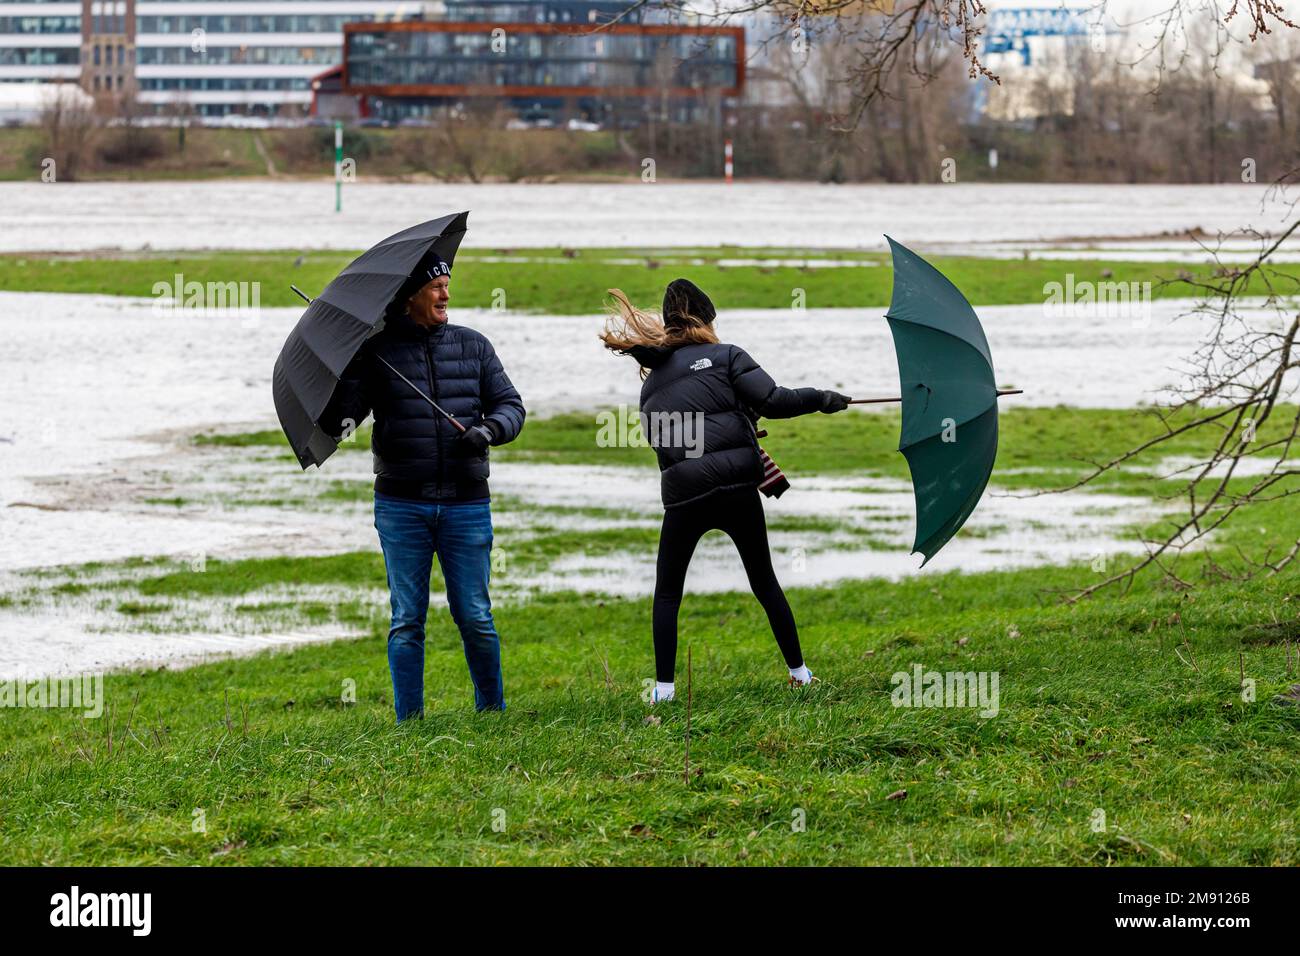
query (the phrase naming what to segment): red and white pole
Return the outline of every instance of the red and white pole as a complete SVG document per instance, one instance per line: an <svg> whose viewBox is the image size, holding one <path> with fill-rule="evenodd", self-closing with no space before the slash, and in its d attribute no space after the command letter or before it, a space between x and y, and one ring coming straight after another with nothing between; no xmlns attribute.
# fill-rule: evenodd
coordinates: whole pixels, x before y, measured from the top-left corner
<svg viewBox="0 0 1300 956"><path fill-rule="evenodd" d="M729 139L725 141L724 156L724 162L725 180L728 185L732 184L733 180L733 148L732 141Z"/></svg>

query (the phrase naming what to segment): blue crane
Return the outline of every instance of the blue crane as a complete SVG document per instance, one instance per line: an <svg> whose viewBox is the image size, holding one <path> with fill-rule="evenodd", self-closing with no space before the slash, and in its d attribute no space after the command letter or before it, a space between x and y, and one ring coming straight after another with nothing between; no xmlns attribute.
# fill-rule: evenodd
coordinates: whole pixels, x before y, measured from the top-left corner
<svg viewBox="0 0 1300 956"><path fill-rule="evenodd" d="M1084 19L1088 9L1056 7L1017 7L995 8L989 11L981 38L980 57L986 64L988 54L1018 53L1024 66L1032 65L1032 56L1029 39L1035 37L1061 37L1072 38L1093 35L1099 28L1108 33L1114 32ZM980 78L975 81L971 105L971 120L977 122L987 106L987 80Z"/></svg>
<svg viewBox="0 0 1300 956"><path fill-rule="evenodd" d="M1083 16L1084 10L1059 7L1025 7L1021 8L995 8L989 12L982 38L982 55L1016 52L1020 54L1024 66L1031 65L1031 51L1027 38L1035 37L1064 36L1068 37L1088 35L1092 29Z"/></svg>

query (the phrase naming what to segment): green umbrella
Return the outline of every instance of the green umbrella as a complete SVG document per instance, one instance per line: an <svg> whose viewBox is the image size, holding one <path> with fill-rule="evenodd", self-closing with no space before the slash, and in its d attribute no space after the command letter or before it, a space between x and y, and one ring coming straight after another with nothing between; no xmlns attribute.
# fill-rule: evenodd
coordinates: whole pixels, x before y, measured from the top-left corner
<svg viewBox="0 0 1300 956"><path fill-rule="evenodd" d="M887 314L900 370L901 398L857 400L854 404L888 401L902 402L902 425L899 448L909 464L916 502L917 528L912 552L924 554L923 567L963 525L978 503L992 472L998 445L998 395L1017 394L1018 390L999 391L995 383L991 355L984 332L969 302L949 280L918 255L886 236L892 252L894 273L893 294Z"/></svg>

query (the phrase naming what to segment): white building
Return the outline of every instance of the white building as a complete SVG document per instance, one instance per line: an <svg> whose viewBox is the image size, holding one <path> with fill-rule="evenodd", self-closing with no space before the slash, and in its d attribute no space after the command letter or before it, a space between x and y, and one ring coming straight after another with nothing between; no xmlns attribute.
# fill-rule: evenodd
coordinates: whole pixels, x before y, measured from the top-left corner
<svg viewBox="0 0 1300 956"><path fill-rule="evenodd" d="M391 0L71 0L0 0L0 82L74 80L94 94L135 90L138 100L161 110L174 103L186 104L201 113L305 111L311 101L310 79L341 61L342 25L348 21L408 19L423 14L441 14L444 4Z"/></svg>
<svg viewBox="0 0 1300 956"><path fill-rule="evenodd" d="M82 20L81 16L82 0L55 2L0 0L0 82L17 82L79 80Z"/></svg>
<svg viewBox="0 0 1300 956"><path fill-rule="evenodd" d="M349 21L406 19L423 11L422 3L372 0L137 0L135 45L138 100L155 105L182 101L207 114L257 109L271 113L284 107L305 111L311 101L310 79L342 61L342 25Z"/></svg>

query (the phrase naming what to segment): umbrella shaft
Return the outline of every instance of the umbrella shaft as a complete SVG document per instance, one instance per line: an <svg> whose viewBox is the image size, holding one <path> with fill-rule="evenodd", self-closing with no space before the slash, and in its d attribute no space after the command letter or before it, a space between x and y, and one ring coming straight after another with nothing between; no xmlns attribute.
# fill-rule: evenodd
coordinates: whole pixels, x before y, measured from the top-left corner
<svg viewBox="0 0 1300 956"><path fill-rule="evenodd" d="M902 402L902 397L887 397L883 398L854 399L847 403L851 405ZM1012 389L1008 390L1000 390L995 393L999 397L1011 395L1022 394L1024 390L1018 389Z"/></svg>
<svg viewBox="0 0 1300 956"><path fill-rule="evenodd" d="M465 432L466 428L427 395L422 390L387 361L377 354L376 357L423 398L439 413L449 420L458 431Z"/></svg>

